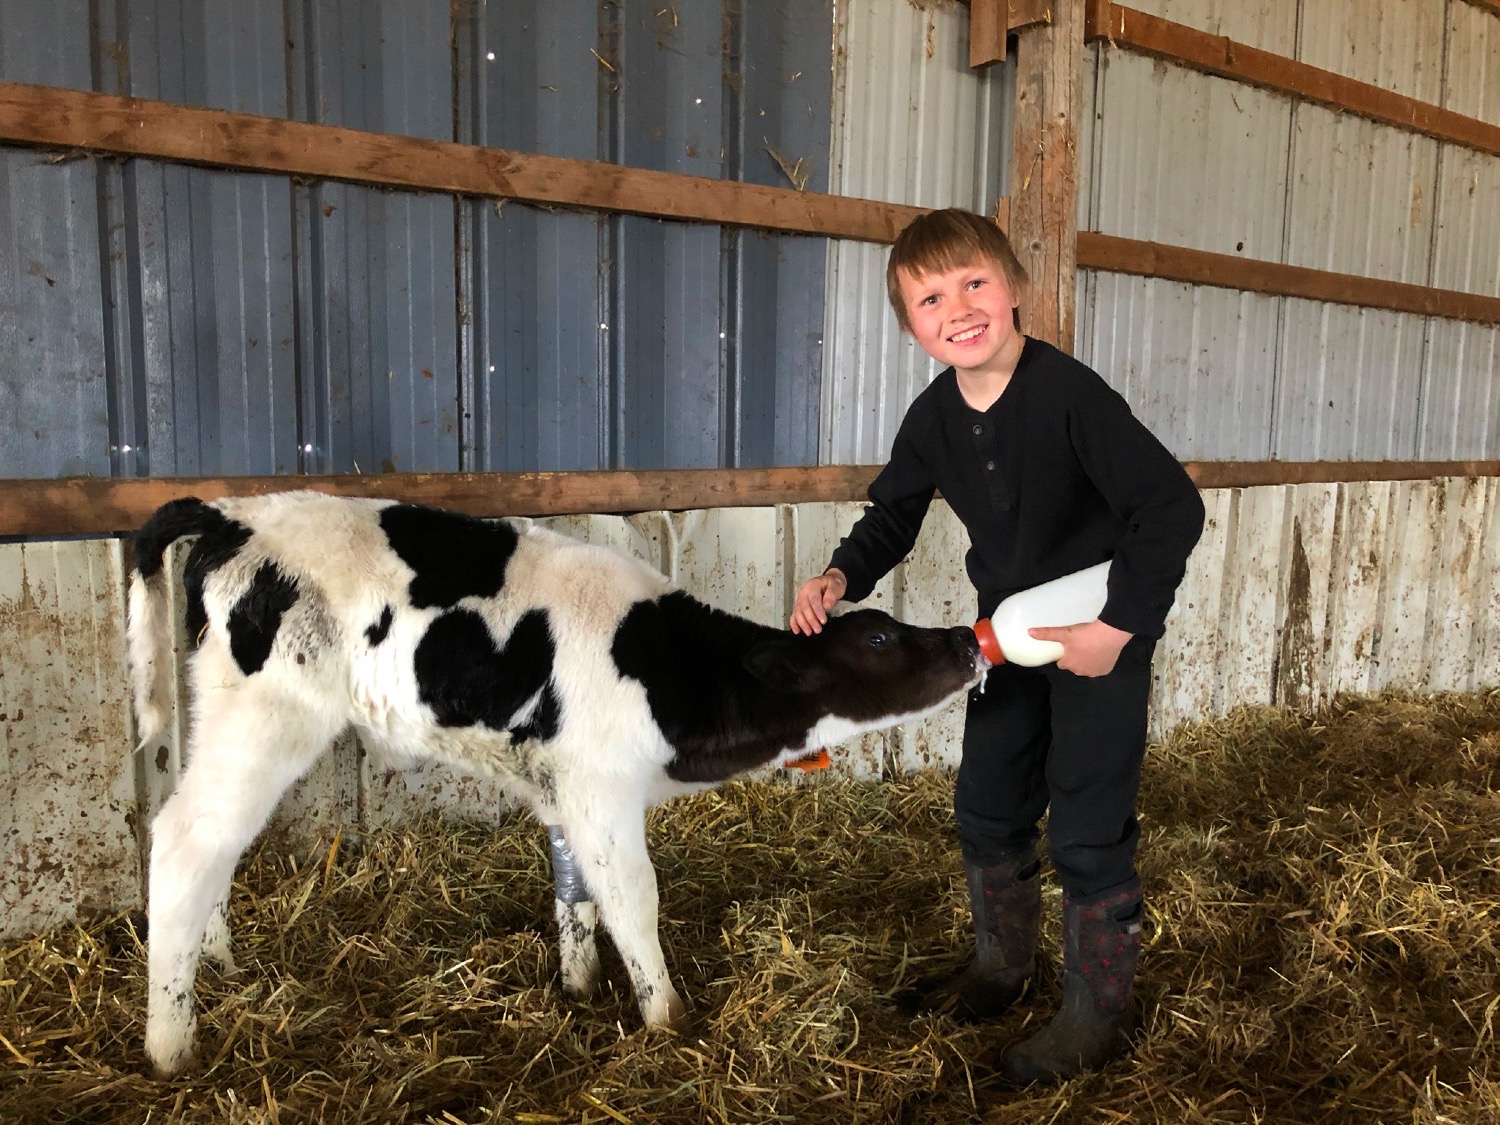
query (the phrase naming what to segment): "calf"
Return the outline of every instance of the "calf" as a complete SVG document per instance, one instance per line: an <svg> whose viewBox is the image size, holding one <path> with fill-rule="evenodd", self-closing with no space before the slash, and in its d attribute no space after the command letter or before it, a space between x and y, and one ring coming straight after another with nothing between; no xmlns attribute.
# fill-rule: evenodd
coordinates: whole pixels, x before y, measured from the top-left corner
<svg viewBox="0 0 1500 1125"><path fill-rule="evenodd" d="M684 1016L657 938L657 883L646 849L645 810L653 803L932 712L979 682L987 665L969 628L917 629L872 609L836 616L819 636L800 637L719 611L694 599L638 560L553 533L398 503L297 492L253 498L173 501L156 512L137 535L128 630L134 701L144 742L169 720L170 611L163 573L164 551L179 537L198 536L185 565L192 715L185 771L153 823L149 871L149 981L146 1051L160 1073L175 1073L191 1056L195 1034L193 985L200 953L231 965L224 906L235 865L283 795L345 729L354 728L369 753L396 765L427 757L497 777L549 827L553 848L562 975L568 993L586 997L597 978L596 918L602 920L620 953L647 1024L671 1025Z"/></svg>

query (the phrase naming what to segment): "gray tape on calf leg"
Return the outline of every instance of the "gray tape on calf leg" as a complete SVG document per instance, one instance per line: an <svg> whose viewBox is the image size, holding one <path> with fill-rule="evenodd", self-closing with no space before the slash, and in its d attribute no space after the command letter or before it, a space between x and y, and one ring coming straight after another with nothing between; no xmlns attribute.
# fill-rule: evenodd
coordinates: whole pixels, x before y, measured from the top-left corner
<svg viewBox="0 0 1500 1125"><path fill-rule="evenodd" d="M557 901L569 905L591 901L591 896L584 882L574 854L568 845L563 828L558 825L547 825Z"/></svg>

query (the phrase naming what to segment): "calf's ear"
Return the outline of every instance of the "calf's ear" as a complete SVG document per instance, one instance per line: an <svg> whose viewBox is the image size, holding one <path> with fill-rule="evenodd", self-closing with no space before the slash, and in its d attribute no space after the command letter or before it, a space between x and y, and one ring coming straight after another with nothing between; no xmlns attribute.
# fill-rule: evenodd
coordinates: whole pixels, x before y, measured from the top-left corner
<svg viewBox="0 0 1500 1125"><path fill-rule="evenodd" d="M826 681L826 671L822 664L814 658L813 648L805 639L801 640L789 636L757 643L743 657L743 666L754 678L774 690L790 693L817 691Z"/></svg>

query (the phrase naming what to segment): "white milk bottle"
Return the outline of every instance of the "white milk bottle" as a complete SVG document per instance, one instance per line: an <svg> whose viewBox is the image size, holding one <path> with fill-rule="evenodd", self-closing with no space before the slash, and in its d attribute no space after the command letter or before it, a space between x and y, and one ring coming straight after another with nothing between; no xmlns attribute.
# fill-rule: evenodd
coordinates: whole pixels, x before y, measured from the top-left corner
<svg viewBox="0 0 1500 1125"><path fill-rule="evenodd" d="M1105 606L1110 562L1106 561L1018 592L1004 599L990 618L979 621L973 627L982 652L993 665L1008 663L1034 667L1059 660L1064 650L1060 643L1031 638L1027 630L1036 627L1059 627L1094 621Z"/></svg>

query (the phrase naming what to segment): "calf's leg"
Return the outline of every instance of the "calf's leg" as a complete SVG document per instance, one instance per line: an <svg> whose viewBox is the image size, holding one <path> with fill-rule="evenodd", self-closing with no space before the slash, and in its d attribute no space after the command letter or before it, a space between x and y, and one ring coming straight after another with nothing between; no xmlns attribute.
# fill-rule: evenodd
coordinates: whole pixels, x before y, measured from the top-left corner
<svg viewBox="0 0 1500 1125"><path fill-rule="evenodd" d="M569 818L566 825L567 839L599 910L599 915L627 969L644 1021L651 1026L683 1027L687 1010L670 980L658 936L658 898L656 877L646 847L644 803L612 801L602 809L596 801L585 814Z"/></svg>
<svg viewBox="0 0 1500 1125"><path fill-rule="evenodd" d="M237 859L265 824L284 791L309 768L334 738L328 723L286 701L244 698L222 689L200 705L190 743L187 769L152 824L148 893L148 983L146 1052L161 1075L177 1073L191 1058L195 1039L194 980L206 933L209 952L221 960L228 955L228 928L212 923L216 908L225 903Z"/></svg>
<svg viewBox="0 0 1500 1125"><path fill-rule="evenodd" d="M596 939L597 910L561 825L547 824L555 887L555 917L557 922L561 973L565 991L576 999L588 999L596 986L600 967Z"/></svg>

